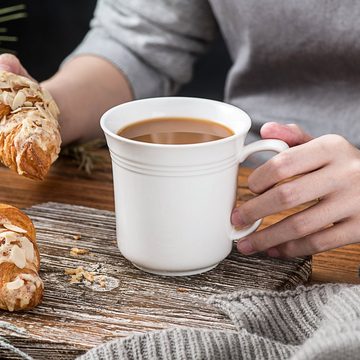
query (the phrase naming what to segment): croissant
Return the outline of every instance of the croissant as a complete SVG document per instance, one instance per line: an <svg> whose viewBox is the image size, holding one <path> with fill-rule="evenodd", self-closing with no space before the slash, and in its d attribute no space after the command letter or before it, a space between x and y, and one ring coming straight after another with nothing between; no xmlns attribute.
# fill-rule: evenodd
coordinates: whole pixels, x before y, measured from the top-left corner
<svg viewBox="0 0 360 360"><path fill-rule="evenodd" d="M61 140L58 121L59 110L55 102L47 90L40 87L40 85L29 79L15 74L0 70L0 161L6 166L29 178L42 180L46 175L51 165L57 158L60 150Z"/></svg>
<svg viewBox="0 0 360 360"><path fill-rule="evenodd" d="M0 204L0 309L11 311L26 310L34 307L40 303L43 295L43 283L38 274L40 263L40 258L35 236L35 228L30 218L18 209L12 206L4 204Z"/></svg>

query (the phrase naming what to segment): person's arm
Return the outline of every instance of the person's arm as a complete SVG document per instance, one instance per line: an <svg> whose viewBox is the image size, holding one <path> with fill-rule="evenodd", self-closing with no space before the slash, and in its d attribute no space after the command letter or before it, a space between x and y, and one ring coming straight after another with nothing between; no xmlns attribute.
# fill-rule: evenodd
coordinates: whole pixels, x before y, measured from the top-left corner
<svg viewBox="0 0 360 360"><path fill-rule="evenodd" d="M190 80L194 61L207 49L215 34L216 28L212 13L207 0L158 0L149 6L149 0L99 0L91 24L91 29L78 47L63 63L58 73L43 84L55 98L62 112L61 123L64 142L89 139L100 135L99 117L110 107L133 99L174 94L180 86Z"/></svg>
<svg viewBox="0 0 360 360"><path fill-rule="evenodd" d="M117 104L134 99L175 94L180 86L191 79L193 64L198 57L205 52L214 37L217 28L208 0L157 0L149 5L149 0L99 0L91 24L91 28L83 41L71 55L64 61L57 74L42 84L54 97L60 108L60 121L63 144L76 140L86 140L101 135L99 120L103 112ZM8 55L0 56L0 68L10 67L10 71L27 76L28 74L15 57Z"/></svg>
<svg viewBox="0 0 360 360"><path fill-rule="evenodd" d="M104 112L113 106L129 101L133 99L132 91L124 75L113 65L106 60L95 56L80 56L74 58L68 62L50 79L42 83L42 86L49 90L61 110L60 119L60 124L62 140L65 144L75 140L86 141L86 140L103 136L99 124L99 119Z"/></svg>
<svg viewBox="0 0 360 360"><path fill-rule="evenodd" d="M63 145L76 140L84 141L102 136L99 124L99 119L104 112L111 107L133 99L131 88L124 75L113 65L109 62L101 58L94 56L78 56L67 62L53 77L48 80L43 82L41 85L50 91L61 111L59 120ZM18 74L27 77L32 78L16 57L10 54L2 54L0 57L0 69Z"/></svg>

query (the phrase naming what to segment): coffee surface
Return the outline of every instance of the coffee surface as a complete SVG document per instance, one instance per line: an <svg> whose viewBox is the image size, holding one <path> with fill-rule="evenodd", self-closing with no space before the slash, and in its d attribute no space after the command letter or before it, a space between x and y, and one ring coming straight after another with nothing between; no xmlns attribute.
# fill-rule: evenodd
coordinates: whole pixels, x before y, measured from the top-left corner
<svg viewBox="0 0 360 360"><path fill-rule="evenodd" d="M213 141L228 137L235 134L232 130L224 125L209 120L193 118L168 117L162 117L143 120L132 124L119 130L117 134L122 137L141 142L160 144L193 144Z"/></svg>

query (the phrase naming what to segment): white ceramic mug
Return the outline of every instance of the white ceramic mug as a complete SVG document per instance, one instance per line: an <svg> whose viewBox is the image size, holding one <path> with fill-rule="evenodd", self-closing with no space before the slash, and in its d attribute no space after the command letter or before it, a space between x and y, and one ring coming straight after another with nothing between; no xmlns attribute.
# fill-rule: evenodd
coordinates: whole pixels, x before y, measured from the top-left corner
<svg viewBox="0 0 360 360"><path fill-rule="evenodd" d="M216 101L197 98L175 97L161 97L128 102L110 109L101 117L101 126L106 136L112 159L115 199L117 239L120 252L137 267L145 271L161 275L178 276L198 274L212 269L231 252L233 240L241 238L255 231L260 224L261 220L242 230L237 230L231 225L230 218L236 199L238 165L251 154L262 150L280 152L288 148L287 144L279 140L261 140L244 146L244 141L251 125L251 120L245 112L232 105ZM119 129L139 121L158 117L185 117L205 119L225 125L233 131L234 135L215 141L182 145L168 145L140 142L124 138L117 135Z"/></svg>

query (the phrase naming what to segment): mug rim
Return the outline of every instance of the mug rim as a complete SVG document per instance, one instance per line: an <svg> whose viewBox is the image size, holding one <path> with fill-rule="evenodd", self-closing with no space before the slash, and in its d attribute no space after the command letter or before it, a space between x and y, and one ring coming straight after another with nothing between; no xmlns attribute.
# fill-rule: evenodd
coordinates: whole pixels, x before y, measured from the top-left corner
<svg viewBox="0 0 360 360"><path fill-rule="evenodd" d="M212 146L229 142L242 135L247 134L251 126L251 118L245 111L234 105L221 101L198 97L169 96L171 97L155 97L133 100L114 106L106 111L100 118L100 125L104 133L116 140L134 145L152 148L171 149L193 148ZM156 101L157 100L164 101L168 100L175 101L191 100L208 102L220 104L222 106L228 107L241 112L245 118L247 123L242 132L235 132L234 128L231 128L234 134L221 139L199 143L187 144L163 144L143 142L123 137L115 133L108 128L106 123L111 114L120 108L128 106L131 104L131 106L135 103L139 104L143 103ZM225 125L212 119L207 119L218 124ZM142 119L138 119L130 124L132 124L143 120Z"/></svg>

